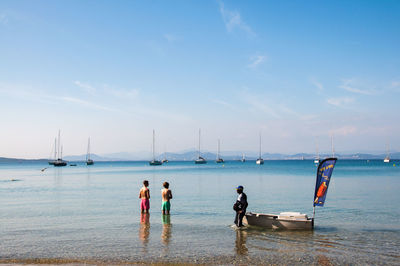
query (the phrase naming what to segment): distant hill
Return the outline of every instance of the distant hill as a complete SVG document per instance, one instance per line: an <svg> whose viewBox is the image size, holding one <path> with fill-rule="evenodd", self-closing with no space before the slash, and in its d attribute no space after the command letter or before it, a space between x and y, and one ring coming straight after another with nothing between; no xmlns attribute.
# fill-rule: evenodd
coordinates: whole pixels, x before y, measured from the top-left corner
<svg viewBox="0 0 400 266"><path fill-rule="evenodd" d="M116 153L101 155L91 154L91 158L95 161L145 161L153 159L150 152L136 152L134 153L122 152L120 153ZM294 154L264 153L261 158L268 160L302 160L300 159L310 160L315 158L315 154L301 153ZM198 156L198 152L195 150L190 150L180 153L169 153L157 155L155 159L163 159L164 157L172 161L190 161L195 160ZM354 153L352 154L336 154L335 156L340 159L369 160L384 160L385 154ZM221 157L225 160L239 160L243 157L241 152L230 151L221 153ZM9 162L23 162L48 161L48 159L24 159L0 157L0 162L6 163ZM86 161L86 154L81 155L66 156L62 159L69 161ZM216 159L216 153L208 152L202 152L201 156L211 161ZM259 156L255 153L248 152L245 156L246 160L256 160ZM392 160L400 160L400 152L394 152L389 155ZM321 154L319 158L326 158L332 156L329 154Z"/></svg>

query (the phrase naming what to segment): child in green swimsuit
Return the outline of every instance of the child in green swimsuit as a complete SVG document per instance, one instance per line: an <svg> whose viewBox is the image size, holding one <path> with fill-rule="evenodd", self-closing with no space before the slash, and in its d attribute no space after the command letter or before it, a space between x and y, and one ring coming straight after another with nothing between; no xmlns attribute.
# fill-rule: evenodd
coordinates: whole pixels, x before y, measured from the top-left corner
<svg viewBox="0 0 400 266"><path fill-rule="evenodd" d="M163 185L164 189L161 190L162 196L162 214L165 215L165 214L169 215L170 213L170 199L172 199L172 193L170 189L169 188L169 184L168 182L164 182Z"/></svg>

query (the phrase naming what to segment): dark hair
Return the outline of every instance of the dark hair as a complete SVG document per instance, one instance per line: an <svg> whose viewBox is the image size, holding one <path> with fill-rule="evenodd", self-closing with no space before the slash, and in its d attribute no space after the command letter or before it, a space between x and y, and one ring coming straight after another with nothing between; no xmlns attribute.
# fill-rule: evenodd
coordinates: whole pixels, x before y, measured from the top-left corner
<svg viewBox="0 0 400 266"><path fill-rule="evenodd" d="M148 180L144 180L143 183L144 185L148 185L149 184Z"/></svg>
<svg viewBox="0 0 400 266"><path fill-rule="evenodd" d="M164 182L163 185L163 187L168 189L169 187L169 183L168 182Z"/></svg>

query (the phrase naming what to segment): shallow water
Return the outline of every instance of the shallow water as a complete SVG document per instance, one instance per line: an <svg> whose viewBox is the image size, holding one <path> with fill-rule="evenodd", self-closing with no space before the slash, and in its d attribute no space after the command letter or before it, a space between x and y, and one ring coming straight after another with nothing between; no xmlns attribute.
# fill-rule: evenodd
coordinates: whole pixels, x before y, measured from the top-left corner
<svg viewBox="0 0 400 266"><path fill-rule="evenodd" d="M316 209L315 231L307 232L279 231L250 228L235 230L230 226L233 222L234 214L232 207L237 195L234 188L238 185L243 185L249 201L248 211L274 213L286 211L298 211L311 215L315 181L316 168L312 161L267 161L261 167L252 162L228 162L221 164L210 162L205 165L196 165L192 162L171 162L162 166L150 166L145 162L98 162L91 167L80 163L75 167L54 168L43 163L18 163L0 164L0 262L23 262L29 259L45 259L49 262L60 260L67 262L180 262L233 264L237 263L308 264L400 264L400 206L400 162L385 164L380 161L338 161L330 185L325 207ZM150 180L151 204L150 214L145 216L140 215L138 193L144 178ZM171 216L161 216L161 187L163 181L169 181L173 194Z"/></svg>

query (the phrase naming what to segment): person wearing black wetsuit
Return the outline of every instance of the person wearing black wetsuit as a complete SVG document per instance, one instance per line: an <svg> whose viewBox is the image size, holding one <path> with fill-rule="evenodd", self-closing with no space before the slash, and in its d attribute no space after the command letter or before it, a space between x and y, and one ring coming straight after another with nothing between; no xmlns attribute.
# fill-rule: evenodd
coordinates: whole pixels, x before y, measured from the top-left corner
<svg viewBox="0 0 400 266"><path fill-rule="evenodd" d="M243 226L242 221L244 216L246 212L246 209L248 205L247 199L247 195L243 192L243 186L239 186L235 189L237 189L237 193L239 194L236 202L234 205L234 210L236 211L235 222L234 220L235 225L239 227Z"/></svg>

